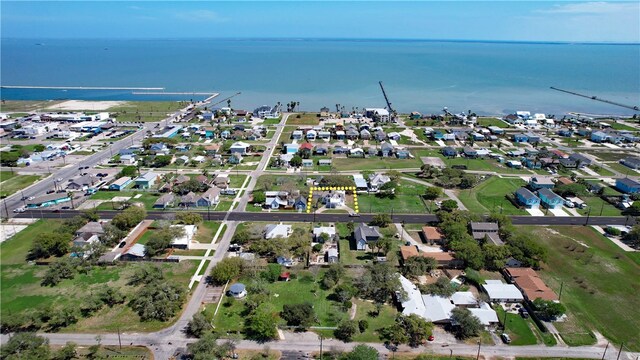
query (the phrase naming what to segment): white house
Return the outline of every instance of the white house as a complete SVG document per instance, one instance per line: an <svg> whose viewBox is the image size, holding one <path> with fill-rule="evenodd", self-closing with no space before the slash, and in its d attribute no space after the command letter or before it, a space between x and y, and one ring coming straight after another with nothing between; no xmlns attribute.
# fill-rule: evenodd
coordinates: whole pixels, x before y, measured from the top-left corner
<svg viewBox="0 0 640 360"><path fill-rule="evenodd" d="M236 142L231 145L230 150L231 153L238 153L242 155L246 155L248 151L247 152L248 148L252 145L242 142Z"/></svg>
<svg viewBox="0 0 640 360"><path fill-rule="evenodd" d="M325 233L325 234L329 235L329 237L332 241L335 237L336 233L335 227L321 226L313 229L313 235L314 241L318 242L320 241L317 241L321 234Z"/></svg>
<svg viewBox="0 0 640 360"><path fill-rule="evenodd" d="M124 165L135 165L137 162L135 156L136 155L121 155L120 158L120 163Z"/></svg>
<svg viewBox="0 0 640 360"><path fill-rule="evenodd" d="M270 224L265 227L265 236L264 234L265 239L271 239L279 237L288 238L292 233L292 229L291 225L285 225L281 223L279 224Z"/></svg>
<svg viewBox="0 0 640 360"><path fill-rule="evenodd" d="M519 289L513 284L506 284L499 280L486 280L482 287L489 297L490 301L494 302L505 303L511 303L520 302L524 300L523 296Z"/></svg>
<svg viewBox="0 0 640 360"><path fill-rule="evenodd" d="M173 239L171 243L171 247L181 249L190 249L190 243L197 231L197 225L172 225L171 228L180 228L184 229L184 234L181 236Z"/></svg>
<svg viewBox="0 0 640 360"><path fill-rule="evenodd" d="M382 174L371 174L369 177L369 190L374 192L379 190L381 186L391 181L390 177L386 175Z"/></svg>

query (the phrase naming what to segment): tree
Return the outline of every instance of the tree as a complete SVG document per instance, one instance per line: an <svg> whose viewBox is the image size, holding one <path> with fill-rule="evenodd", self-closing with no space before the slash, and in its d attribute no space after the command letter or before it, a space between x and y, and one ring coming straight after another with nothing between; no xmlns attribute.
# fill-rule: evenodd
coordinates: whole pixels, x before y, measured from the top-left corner
<svg viewBox="0 0 640 360"><path fill-rule="evenodd" d="M153 233L149 240L145 245L145 256L152 257L162 253L166 249L170 246L173 240L182 236L184 236L184 229L180 227L174 227L166 226Z"/></svg>
<svg viewBox="0 0 640 360"><path fill-rule="evenodd" d="M104 304L98 296L94 295L88 297L83 300L79 307L81 313L83 317L89 317L94 313L100 310L104 305Z"/></svg>
<svg viewBox="0 0 640 360"><path fill-rule="evenodd" d="M129 230L145 219L147 214L145 209L141 207L136 206L132 206L115 215L110 223L122 231L127 231Z"/></svg>
<svg viewBox="0 0 640 360"><path fill-rule="evenodd" d="M33 359L48 359L50 351L49 348L49 340L30 332L19 332L10 337L6 344L0 347L0 358L8 360Z"/></svg>
<svg viewBox="0 0 640 360"><path fill-rule="evenodd" d="M361 333L363 333L368 329L369 325L368 321L366 319L362 319L358 321L358 328Z"/></svg>
<svg viewBox="0 0 640 360"><path fill-rule="evenodd" d="M371 360L378 359L379 355L378 351L374 348L363 344L361 344L354 347L352 351L342 354L339 358L339 360Z"/></svg>
<svg viewBox="0 0 640 360"><path fill-rule="evenodd" d="M267 303L263 303L256 308L247 318L247 327L246 329L249 336L254 339L264 341L274 339L277 335L276 324L277 322L275 313L271 304Z"/></svg>
<svg viewBox="0 0 640 360"><path fill-rule="evenodd" d="M355 280L355 286L358 290L361 297L375 300L377 302L383 303L392 299L398 291L402 291L402 289L399 278L396 273L396 269L386 262L381 262L367 265L365 273L360 277Z"/></svg>
<svg viewBox="0 0 640 360"><path fill-rule="evenodd" d="M138 168L135 166L124 166L118 175L118 177L124 177L124 176L133 178L134 177L138 174Z"/></svg>
<svg viewBox="0 0 640 360"><path fill-rule="evenodd" d="M67 326L74 324L78 321L76 309L70 306L66 306L56 311L51 318L48 323L49 327L54 331Z"/></svg>
<svg viewBox="0 0 640 360"><path fill-rule="evenodd" d="M538 298L532 301L537 313L544 319L549 320L554 320L562 315L566 312L566 308L562 304L558 302Z"/></svg>
<svg viewBox="0 0 640 360"><path fill-rule="evenodd" d="M449 199L442 202L441 207L441 209L446 211L450 212L458 208L458 205L456 201L454 200Z"/></svg>
<svg viewBox="0 0 640 360"><path fill-rule="evenodd" d="M640 246L640 225L634 225L630 231L623 237L623 240L631 246L636 248Z"/></svg>
<svg viewBox="0 0 640 360"><path fill-rule="evenodd" d="M391 218L389 214L377 214L375 215L374 215L372 220L370 223L371 226L387 227L391 222Z"/></svg>
<svg viewBox="0 0 640 360"><path fill-rule="evenodd" d="M235 344L231 341L227 341L220 344L217 343L217 336L212 333L208 333L195 342L187 345L187 349L191 355L190 359L197 360L222 359L227 357L235 350Z"/></svg>
<svg viewBox="0 0 640 360"><path fill-rule="evenodd" d="M58 259L50 264L41 282L41 286L54 286L64 279L71 279L76 275L77 259L75 258L67 257Z"/></svg>
<svg viewBox="0 0 640 360"><path fill-rule="evenodd" d="M12 152L2 151L4 152L0 152L0 164L4 166L13 167L17 166L17 162L20 158L20 155L16 152L10 151Z"/></svg>
<svg viewBox="0 0 640 360"><path fill-rule="evenodd" d="M266 196L264 191L253 191L252 196L252 202L255 204L261 204L265 202L266 200Z"/></svg>
<svg viewBox="0 0 640 360"><path fill-rule="evenodd" d="M187 225L195 225L199 224L203 222L203 219L201 215L197 213L191 212L180 212L176 214L176 219L179 223Z"/></svg>
<svg viewBox="0 0 640 360"><path fill-rule="evenodd" d="M426 200L435 200L442 196L443 190L442 192L442 188L438 187L427 187L423 196Z"/></svg>
<svg viewBox="0 0 640 360"><path fill-rule="evenodd" d="M156 265L149 265L136 268L128 282L128 285L135 286L148 283L155 281L164 279L164 275L161 268Z"/></svg>
<svg viewBox="0 0 640 360"><path fill-rule="evenodd" d="M272 263L267 265L267 269L260 274L262 278L269 282L274 282L278 280L282 272L282 268L281 265Z"/></svg>
<svg viewBox="0 0 640 360"><path fill-rule="evenodd" d="M410 277L417 277L428 273L437 267L437 262L434 258L428 257L416 256L412 256L404 261L404 265L402 270L404 275Z"/></svg>
<svg viewBox="0 0 640 360"><path fill-rule="evenodd" d="M451 249L455 251L455 258L465 261L465 266L478 270L482 269L485 260L481 249L477 242L472 240L470 241L455 241L450 244Z"/></svg>
<svg viewBox="0 0 640 360"><path fill-rule="evenodd" d="M302 157L296 154L292 158L289 162L289 165L293 167L298 167L302 166Z"/></svg>
<svg viewBox="0 0 640 360"><path fill-rule="evenodd" d="M336 338L345 342L350 342L353 336L357 334L358 330L358 323L353 320L344 320L339 323L333 334L337 337Z"/></svg>
<svg viewBox="0 0 640 360"><path fill-rule="evenodd" d="M376 195L379 197L386 197L391 199L395 198L395 192L398 185L396 181L390 181L380 186L380 192Z"/></svg>
<svg viewBox="0 0 640 360"><path fill-rule="evenodd" d="M125 300L125 296L116 288L105 285L99 289L97 295L100 300L109 307L113 307L114 305L123 303Z"/></svg>
<svg viewBox="0 0 640 360"><path fill-rule="evenodd" d="M412 314L408 316L400 315L396 318L396 322L400 325L405 332L407 336L407 342L410 346L415 347L419 346L431 333L433 324L427 321L423 318L416 314Z"/></svg>
<svg viewBox="0 0 640 360"><path fill-rule="evenodd" d="M238 229L233 236L232 241L232 243L242 245L250 241L252 239L251 238L248 231L244 229Z"/></svg>
<svg viewBox="0 0 640 360"><path fill-rule="evenodd" d="M219 262L212 270L210 274L211 281L216 284L220 285L225 283L236 278L241 274L242 268L244 262L241 258L237 257L231 258L226 258Z"/></svg>
<svg viewBox="0 0 640 360"><path fill-rule="evenodd" d="M382 238L375 242L375 247L378 251L378 253L381 253L386 256L386 254L390 251L393 246L392 240L388 237L382 237Z"/></svg>
<svg viewBox="0 0 640 360"><path fill-rule="evenodd" d="M570 196L583 196L588 194L588 191L585 185L577 182L570 184L558 185L554 187L553 191L557 194L563 197Z"/></svg>
<svg viewBox="0 0 640 360"><path fill-rule="evenodd" d="M159 168L164 167L170 165L172 160L172 156L170 155L158 155L154 157L153 162L150 167Z"/></svg>
<svg viewBox="0 0 640 360"><path fill-rule="evenodd" d="M50 257L51 256L55 256L59 257L64 255L70 251L70 242L71 238L69 234L61 232L44 232L34 239L33 243L28 255L27 259L31 260Z"/></svg>
<svg viewBox="0 0 640 360"><path fill-rule="evenodd" d="M640 201L634 201L629 207L622 211L623 215L640 216Z"/></svg>
<svg viewBox="0 0 640 360"><path fill-rule="evenodd" d="M142 321L154 320L163 321L167 321L172 317L181 309L185 294L183 288L176 284L170 282L157 280L146 284L135 294L129 304L132 309L138 313Z"/></svg>
<svg viewBox="0 0 640 360"><path fill-rule="evenodd" d="M317 322L317 318L311 303L305 302L307 303L295 304L285 304L281 313L280 312L280 317L286 321L288 326L296 326L301 329L305 330L312 325Z"/></svg>
<svg viewBox="0 0 640 360"><path fill-rule="evenodd" d="M189 322L187 326L187 333L192 336L199 338L206 332L204 331L211 329L211 326L202 312L197 312L199 313L194 314L192 318Z"/></svg>
<svg viewBox="0 0 640 360"><path fill-rule="evenodd" d="M479 319L470 312L468 308L456 307L451 311L452 315L451 318L453 323L457 324L455 332L456 332L456 336L460 339L465 339L470 337L477 336L483 327Z"/></svg>
<svg viewBox="0 0 640 360"><path fill-rule="evenodd" d="M523 262L524 266L533 267L538 268L541 261L542 262L546 261L548 254L547 249L524 235L516 235L518 236L513 236L507 239L507 246L508 246L512 256L519 261Z"/></svg>
<svg viewBox="0 0 640 360"><path fill-rule="evenodd" d="M438 277L435 283L430 284L424 287L425 292L432 295L436 295L444 297L448 297L452 295L456 292L456 289L451 283L447 277Z"/></svg>
<svg viewBox="0 0 640 360"><path fill-rule="evenodd" d="M67 342L62 348L55 353L52 359L55 360L70 360L75 359L78 357L77 350L76 351L77 346L75 343L71 342Z"/></svg>
<svg viewBox="0 0 640 360"><path fill-rule="evenodd" d="M357 293L357 291L351 284L347 283L343 283L338 285L337 285L335 289L334 290L334 294L336 298L339 302L343 303L352 299Z"/></svg>
<svg viewBox="0 0 640 360"><path fill-rule="evenodd" d="M482 246L482 251L485 257L484 266L487 270L497 271L501 269L505 266L506 262L510 255L510 251L508 247L503 246L499 246L486 242Z"/></svg>

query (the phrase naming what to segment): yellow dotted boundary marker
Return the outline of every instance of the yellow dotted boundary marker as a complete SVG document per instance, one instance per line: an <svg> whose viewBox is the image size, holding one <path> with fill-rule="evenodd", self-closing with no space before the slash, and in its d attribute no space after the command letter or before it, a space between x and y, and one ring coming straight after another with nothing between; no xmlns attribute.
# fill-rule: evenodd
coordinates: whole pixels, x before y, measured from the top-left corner
<svg viewBox="0 0 640 360"><path fill-rule="evenodd" d="M313 198L313 191L326 191L330 190L351 191L353 192L354 200L354 212L359 214L358 196L355 187L310 187L309 192L307 203L307 208L306 212L309 213L311 212L311 206Z"/></svg>

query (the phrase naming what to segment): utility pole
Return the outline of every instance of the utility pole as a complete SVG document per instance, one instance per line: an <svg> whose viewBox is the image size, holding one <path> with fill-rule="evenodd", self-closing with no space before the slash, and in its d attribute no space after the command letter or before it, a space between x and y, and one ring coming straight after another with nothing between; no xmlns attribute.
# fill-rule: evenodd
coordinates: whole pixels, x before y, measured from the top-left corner
<svg viewBox="0 0 640 360"><path fill-rule="evenodd" d="M476 360L479 360L481 346L481 342L479 339L478 344L478 350Z"/></svg>
<svg viewBox="0 0 640 360"><path fill-rule="evenodd" d="M119 344L119 348L122 349L121 339L119 327L117 327L118 337Z"/></svg>
<svg viewBox="0 0 640 360"><path fill-rule="evenodd" d="M589 221L591 211L591 207L589 207L589 208L585 224L585 226L587 226ZM604 204L604 200L602 203Z"/></svg>
<svg viewBox="0 0 640 360"><path fill-rule="evenodd" d="M323 358L323 339L322 335L319 335L320 341L320 360L324 359Z"/></svg>
<svg viewBox="0 0 640 360"><path fill-rule="evenodd" d="M560 301L562 294L564 282L561 282L561 287L559 292L558 301Z"/></svg>

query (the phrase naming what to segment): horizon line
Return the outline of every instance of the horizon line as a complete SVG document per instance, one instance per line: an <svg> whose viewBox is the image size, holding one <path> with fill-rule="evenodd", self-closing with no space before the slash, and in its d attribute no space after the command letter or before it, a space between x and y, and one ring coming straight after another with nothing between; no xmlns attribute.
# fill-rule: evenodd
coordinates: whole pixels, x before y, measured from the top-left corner
<svg viewBox="0 0 640 360"><path fill-rule="evenodd" d="M574 44L578 45L582 44L595 45L640 45L640 42L602 41L581 41L559 40L500 40L478 39L447 39L425 38L374 38L328 37L156 37L129 38L119 37L70 37L66 38L60 37L49 38L45 37L10 37L0 36L0 40L121 40L119 41L132 40L173 41L188 40L208 40L231 41L332 41L377 42L441 42L464 43L492 43L515 44Z"/></svg>

